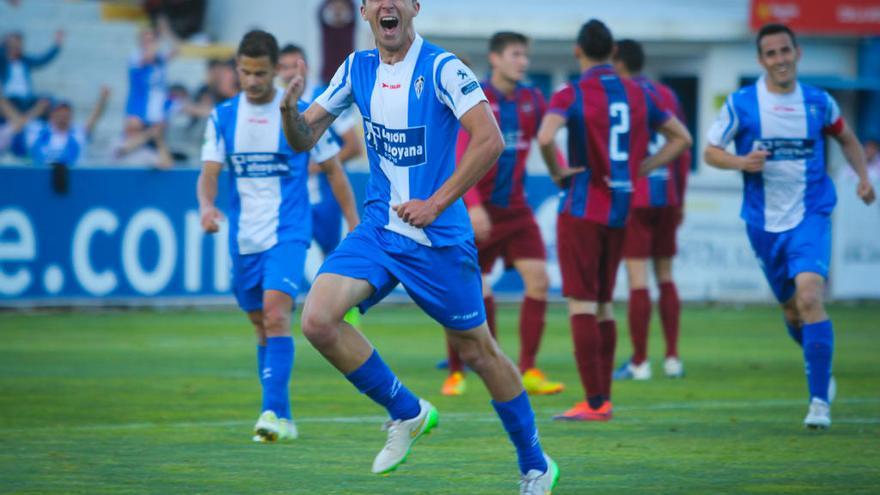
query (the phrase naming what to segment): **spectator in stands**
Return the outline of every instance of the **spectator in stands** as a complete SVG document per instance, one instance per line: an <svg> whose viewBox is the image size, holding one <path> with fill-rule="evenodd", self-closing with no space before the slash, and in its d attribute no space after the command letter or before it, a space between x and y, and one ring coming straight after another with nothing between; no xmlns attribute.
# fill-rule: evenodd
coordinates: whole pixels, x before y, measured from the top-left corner
<svg viewBox="0 0 880 495"><path fill-rule="evenodd" d="M23 129L33 120L45 113L49 106L49 99L40 99L25 113L21 113L16 106L6 99L0 90L0 123L0 158L8 151L12 151L14 155L22 156L26 156L26 150L24 144L24 136Z"/></svg>
<svg viewBox="0 0 880 495"><path fill-rule="evenodd" d="M126 107L126 115L137 117L148 126L155 125L161 125L167 117L168 91L166 80L166 65L176 54L176 45L168 49L161 47L160 33L152 29L146 28L139 33L139 46L137 50L132 56L129 63L129 92Z"/></svg>
<svg viewBox="0 0 880 495"><path fill-rule="evenodd" d="M153 26L157 26L162 22L167 22L172 32L181 39L188 39L201 31L206 7L206 0L143 0L142 5L149 17Z"/></svg>
<svg viewBox="0 0 880 495"><path fill-rule="evenodd" d="M39 55L24 55L24 38L22 32L11 32L4 37L2 49L0 53L0 79L5 97L21 112L27 112L38 100L32 86L31 75L31 70L44 66L53 60L59 53L64 41L64 31L60 30L55 33L55 43L50 49Z"/></svg>
<svg viewBox="0 0 880 495"><path fill-rule="evenodd" d="M123 133L113 147L113 155L114 165L128 165L152 167L164 169L170 168L173 164L173 159L163 137L163 129L160 125L147 127L138 117L130 116L126 119Z"/></svg>
<svg viewBox="0 0 880 495"><path fill-rule="evenodd" d="M101 88L100 95L98 102L84 125L75 125L73 119L73 110L71 104L66 101L55 102L50 110L48 122L34 122L29 125L26 131L26 140L31 159L35 165L47 165L62 164L66 166L74 166L85 154L85 149L97 123L103 113L110 95L110 89L106 86Z"/></svg>

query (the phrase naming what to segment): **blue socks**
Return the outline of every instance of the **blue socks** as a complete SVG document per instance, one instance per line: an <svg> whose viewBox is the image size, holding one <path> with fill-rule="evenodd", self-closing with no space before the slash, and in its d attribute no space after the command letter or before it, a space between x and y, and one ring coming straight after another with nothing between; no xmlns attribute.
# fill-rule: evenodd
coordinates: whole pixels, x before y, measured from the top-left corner
<svg viewBox="0 0 880 495"><path fill-rule="evenodd" d="M262 411L271 410L280 418L291 419L291 413L289 397L289 382L294 359L294 346L292 336L268 337L265 349L264 363L261 374L261 380L263 387L263 400ZM258 347L258 361L260 352Z"/></svg>
<svg viewBox="0 0 880 495"><path fill-rule="evenodd" d="M791 338L801 347L803 347L803 328L799 328L792 325L789 321L784 319L785 324L788 332Z"/></svg>
<svg viewBox="0 0 880 495"><path fill-rule="evenodd" d="M261 385L263 381L262 378L262 371L265 365L266 349L266 345L257 345L257 372Z"/></svg>
<svg viewBox="0 0 880 495"><path fill-rule="evenodd" d="M416 417L421 410L418 398L401 383L380 357L375 349L365 363L346 377L360 392L369 396L372 400L385 408L392 420L406 420Z"/></svg>
<svg viewBox="0 0 880 495"><path fill-rule="evenodd" d="M818 398L828 403L828 389L831 372L832 359L834 343L834 337L832 325L830 319L820 322L804 325L802 329L803 335L803 349L808 386L811 398Z"/></svg>
<svg viewBox="0 0 880 495"><path fill-rule="evenodd" d="M541 472L546 472L548 468L540 442L538 433L535 423L535 417L526 393L524 390L519 396L507 402L497 402L493 400L492 404L501 420L503 425L516 449L521 473L525 474L530 470L535 469Z"/></svg>

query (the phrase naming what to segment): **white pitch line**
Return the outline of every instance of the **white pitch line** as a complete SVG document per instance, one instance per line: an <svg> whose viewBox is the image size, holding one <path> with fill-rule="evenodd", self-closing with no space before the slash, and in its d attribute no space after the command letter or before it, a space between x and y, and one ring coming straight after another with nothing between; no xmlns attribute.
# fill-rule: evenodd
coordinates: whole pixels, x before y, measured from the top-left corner
<svg viewBox="0 0 880 495"><path fill-rule="evenodd" d="M159 423L155 422L139 422L99 425L75 425L71 426L59 425L29 428L0 428L0 433L7 435L29 434L39 431L53 431L60 430L74 432L131 430L160 428L201 428L234 427L250 425L253 421L237 420L215 420L213 421L194 421ZM806 405L806 400L760 400L758 401L688 401L669 403L660 403L647 406L615 406L615 412L655 412L681 410L760 409ZM296 423L326 423L365 424L380 423L387 420L387 416L375 415L364 415L360 416L330 416L296 417ZM483 413L473 412L450 412L442 414L441 418L477 422L498 422L497 416L488 412ZM861 398L838 399L835 404L857 405L872 404L880 404L880 397L865 397ZM850 424L880 424L880 417L875 418L843 418L835 419L835 423ZM681 424L681 421L664 418L649 422L642 418L633 422L646 423ZM555 412L541 408L536 411L541 423L542 417L551 415Z"/></svg>

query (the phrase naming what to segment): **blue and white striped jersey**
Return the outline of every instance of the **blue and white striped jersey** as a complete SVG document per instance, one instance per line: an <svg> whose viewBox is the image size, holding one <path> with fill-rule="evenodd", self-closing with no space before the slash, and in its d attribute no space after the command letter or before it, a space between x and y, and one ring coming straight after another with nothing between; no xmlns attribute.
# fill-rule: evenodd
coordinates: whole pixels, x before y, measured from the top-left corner
<svg viewBox="0 0 880 495"><path fill-rule="evenodd" d="M415 199L428 199L455 171L455 149L459 120L465 113L486 98L475 76L458 58L417 35L404 59L392 65L383 63L377 50L356 52L350 55L338 70L326 91L315 102L334 115L339 115L353 104L357 105L363 118L370 170L363 222L391 230L427 246L443 246L457 244L473 237L470 223L463 201L457 200L430 225L423 229L413 227L401 221L390 207Z"/></svg>
<svg viewBox="0 0 880 495"><path fill-rule="evenodd" d="M307 243L311 242L311 212L306 185L309 157L319 164L339 153L339 147L327 132L310 153L297 153L290 148L283 135L279 107L283 94L277 89L273 102L262 105L250 104L243 92L216 107L207 126L202 151L202 160L228 164L229 170L231 198L228 214L230 226L230 250L233 255L258 253L269 249L279 242L300 241ZM298 106L303 112L308 106L300 100Z"/></svg>
<svg viewBox="0 0 880 495"><path fill-rule="evenodd" d="M836 203L836 193L831 179L827 173L825 155L825 135L841 133L844 124L837 103L827 92L815 87L798 83L795 91L787 94L775 94L767 90L765 78L761 77L754 85L745 87L730 95L707 136L709 144L724 148L734 141L737 155L745 155L756 149L763 149L769 152L763 171L756 173L744 173L744 194L741 216L749 225L770 232L783 232L798 226L807 213L829 214Z"/></svg>

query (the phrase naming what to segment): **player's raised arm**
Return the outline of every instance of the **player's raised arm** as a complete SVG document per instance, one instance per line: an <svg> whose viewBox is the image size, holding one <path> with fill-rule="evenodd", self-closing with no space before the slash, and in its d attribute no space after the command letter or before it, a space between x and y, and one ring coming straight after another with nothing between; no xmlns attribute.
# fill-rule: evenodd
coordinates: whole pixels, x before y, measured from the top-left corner
<svg viewBox="0 0 880 495"><path fill-rule="evenodd" d="M645 176L653 170L666 165L676 159L692 145L693 141L691 134L681 121L676 116L671 116L657 128L657 132L664 136L665 143L657 153L648 156L640 165L640 175Z"/></svg>
<svg viewBox="0 0 880 495"><path fill-rule="evenodd" d="M487 102L481 101L461 116L461 124L470 136L470 140L453 174L432 196L425 200L415 199L393 207L403 221L420 229L433 222L442 212L463 195L483 177L503 152L504 144L498 125Z"/></svg>
<svg viewBox="0 0 880 495"><path fill-rule="evenodd" d="M859 198L867 205L872 204L875 199L875 192L873 186L868 178L867 171L866 159L863 148L856 135L845 121L841 117L839 127L839 132L831 132L832 137L840 144L847 161L857 175L859 179L856 192Z"/></svg>
<svg viewBox="0 0 880 495"><path fill-rule="evenodd" d="M301 76L296 76L286 88L280 107L283 130L287 142L295 151L302 152L310 150L332 123L336 116L327 111L322 107L314 103L304 112L300 113L296 104L303 94L304 80Z"/></svg>

